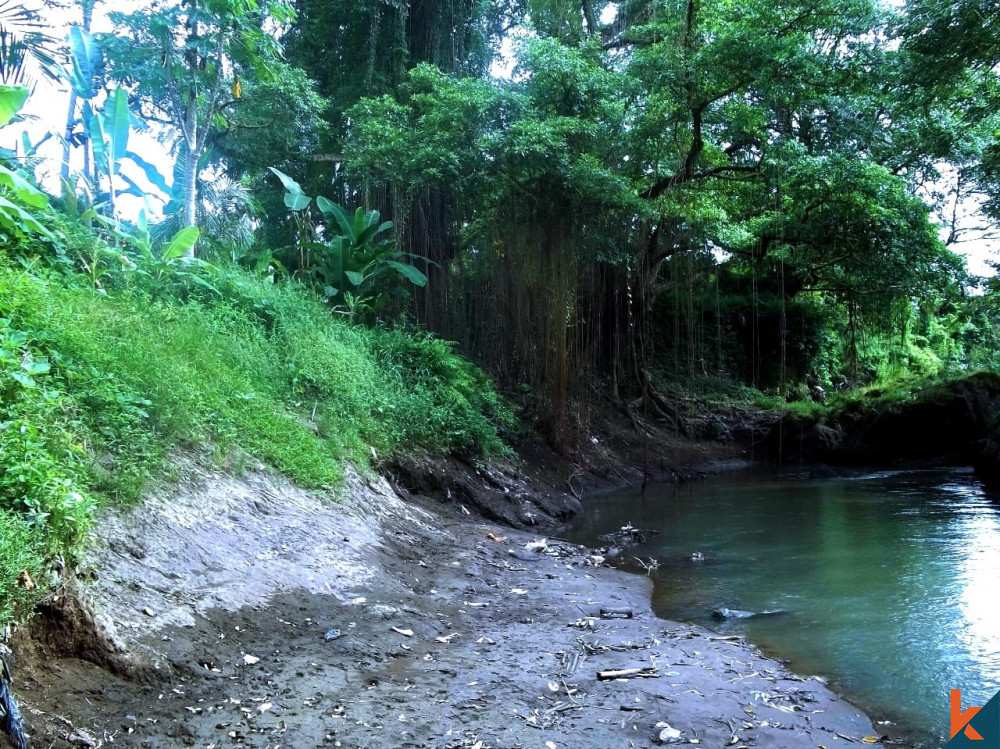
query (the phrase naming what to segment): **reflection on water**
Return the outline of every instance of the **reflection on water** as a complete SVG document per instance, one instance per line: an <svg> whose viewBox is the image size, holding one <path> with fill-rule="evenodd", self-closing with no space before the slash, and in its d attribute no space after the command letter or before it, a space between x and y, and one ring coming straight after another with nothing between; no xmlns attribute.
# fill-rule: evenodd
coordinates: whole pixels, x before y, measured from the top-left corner
<svg viewBox="0 0 1000 749"><path fill-rule="evenodd" d="M627 524L660 531L646 545L629 550L629 556L660 558L654 604L660 615L716 626L708 617L716 607L756 610L783 609L785 614L720 626L742 632L767 651L789 660L797 671L830 675L836 686L868 709L894 717L905 731L938 748L948 730L948 690L962 688L964 706L983 705L1000 687L1000 506L990 500L971 474L959 471L878 473L844 479L793 481L733 476L680 487L649 487L644 498L633 491L591 499L573 534L576 540L594 544L598 535ZM695 550L703 553L704 561L691 560Z"/></svg>

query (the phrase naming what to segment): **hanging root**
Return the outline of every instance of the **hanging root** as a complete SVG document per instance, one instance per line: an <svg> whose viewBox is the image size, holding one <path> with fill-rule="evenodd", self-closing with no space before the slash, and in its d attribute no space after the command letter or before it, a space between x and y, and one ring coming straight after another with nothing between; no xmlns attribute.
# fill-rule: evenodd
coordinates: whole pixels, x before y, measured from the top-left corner
<svg viewBox="0 0 1000 749"><path fill-rule="evenodd" d="M7 662L0 655L0 665L3 669L0 673L0 727L9 737L16 749L28 749L28 741L24 732L21 714L13 693L13 686L12 677Z"/></svg>

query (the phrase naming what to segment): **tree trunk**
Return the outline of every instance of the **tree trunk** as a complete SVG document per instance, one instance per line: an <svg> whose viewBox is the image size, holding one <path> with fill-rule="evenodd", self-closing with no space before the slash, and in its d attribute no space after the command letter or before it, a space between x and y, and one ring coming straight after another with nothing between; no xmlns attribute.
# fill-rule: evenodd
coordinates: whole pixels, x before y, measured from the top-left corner
<svg viewBox="0 0 1000 749"><path fill-rule="evenodd" d="M71 86L63 147L62 165L61 166L60 175L63 180L68 180L70 168L70 156L71 148L70 141L75 120L75 115L78 96L75 91Z"/></svg>
<svg viewBox="0 0 1000 749"><path fill-rule="evenodd" d="M184 133L183 209L183 227L190 227L195 226L197 222L197 190L198 164L201 150L200 135L198 128L197 99L193 92L189 97L185 114ZM196 247L192 246L186 253L186 257L194 257Z"/></svg>
<svg viewBox="0 0 1000 749"><path fill-rule="evenodd" d="M185 149L186 155L184 167L183 200L183 227L191 227L197 224L197 188L198 166L198 156L195 150L188 145ZM194 245L186 253L186 257L194 257Z"/></svg>

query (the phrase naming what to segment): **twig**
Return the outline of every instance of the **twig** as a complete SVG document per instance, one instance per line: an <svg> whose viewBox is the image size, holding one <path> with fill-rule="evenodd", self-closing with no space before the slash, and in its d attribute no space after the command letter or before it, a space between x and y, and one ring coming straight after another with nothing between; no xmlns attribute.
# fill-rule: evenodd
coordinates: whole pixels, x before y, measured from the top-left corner
<svg viewBox="0 0 1000 749"><path fill-rule="evenodd" d="M633 484L627 479L615 465L610 464L611 469L615 471L615 472L625 483L629 488L633 488Z"/></svg>
<svg viewBox="0 0 1000 749"><path fill-rule="evenodd" d="M639 558L634 558L637 563L646 571L647 576L651 576L651 572L659 568L660 562L651 556L647 562Z"/></svg>
<svg viewBox="0 0 1000 749"><path fill-rule="evenodd" d="M575 477L579 475L583 475L583 470L578 468L574 473L569 476L567 480L567 484L570 490L574 497L578 500L582 497L580 495L577 491L572 482Z"/></svg>

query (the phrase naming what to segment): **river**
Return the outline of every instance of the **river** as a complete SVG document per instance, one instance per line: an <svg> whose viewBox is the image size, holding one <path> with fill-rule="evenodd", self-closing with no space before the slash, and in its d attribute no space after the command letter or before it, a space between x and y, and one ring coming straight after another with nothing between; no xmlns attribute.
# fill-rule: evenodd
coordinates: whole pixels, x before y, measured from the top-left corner
<svg viewBox="0 0 1000 749"><path fill-rule="evenodd" d="M631 490L588 499L572 534L574 540L599 546L598 536L627 524L659 532L642 545L628 550L627 557L656 560L654 606L660 616L699 623L729 633L744 633L765 652L786 659L798 673L825 675L834 687L873 715L894 722L880 727L885 734L909 736L921 747L938 749L947 737L949 689L961 687L963 706L981 706L1000 689L1000 505L967 470L871 473L843 478L802 480L735 474L679 486L648 486L645 495ZM711 611L720 607L755 611L782 610L781 614L722 624L712 621Z"/></svg>

